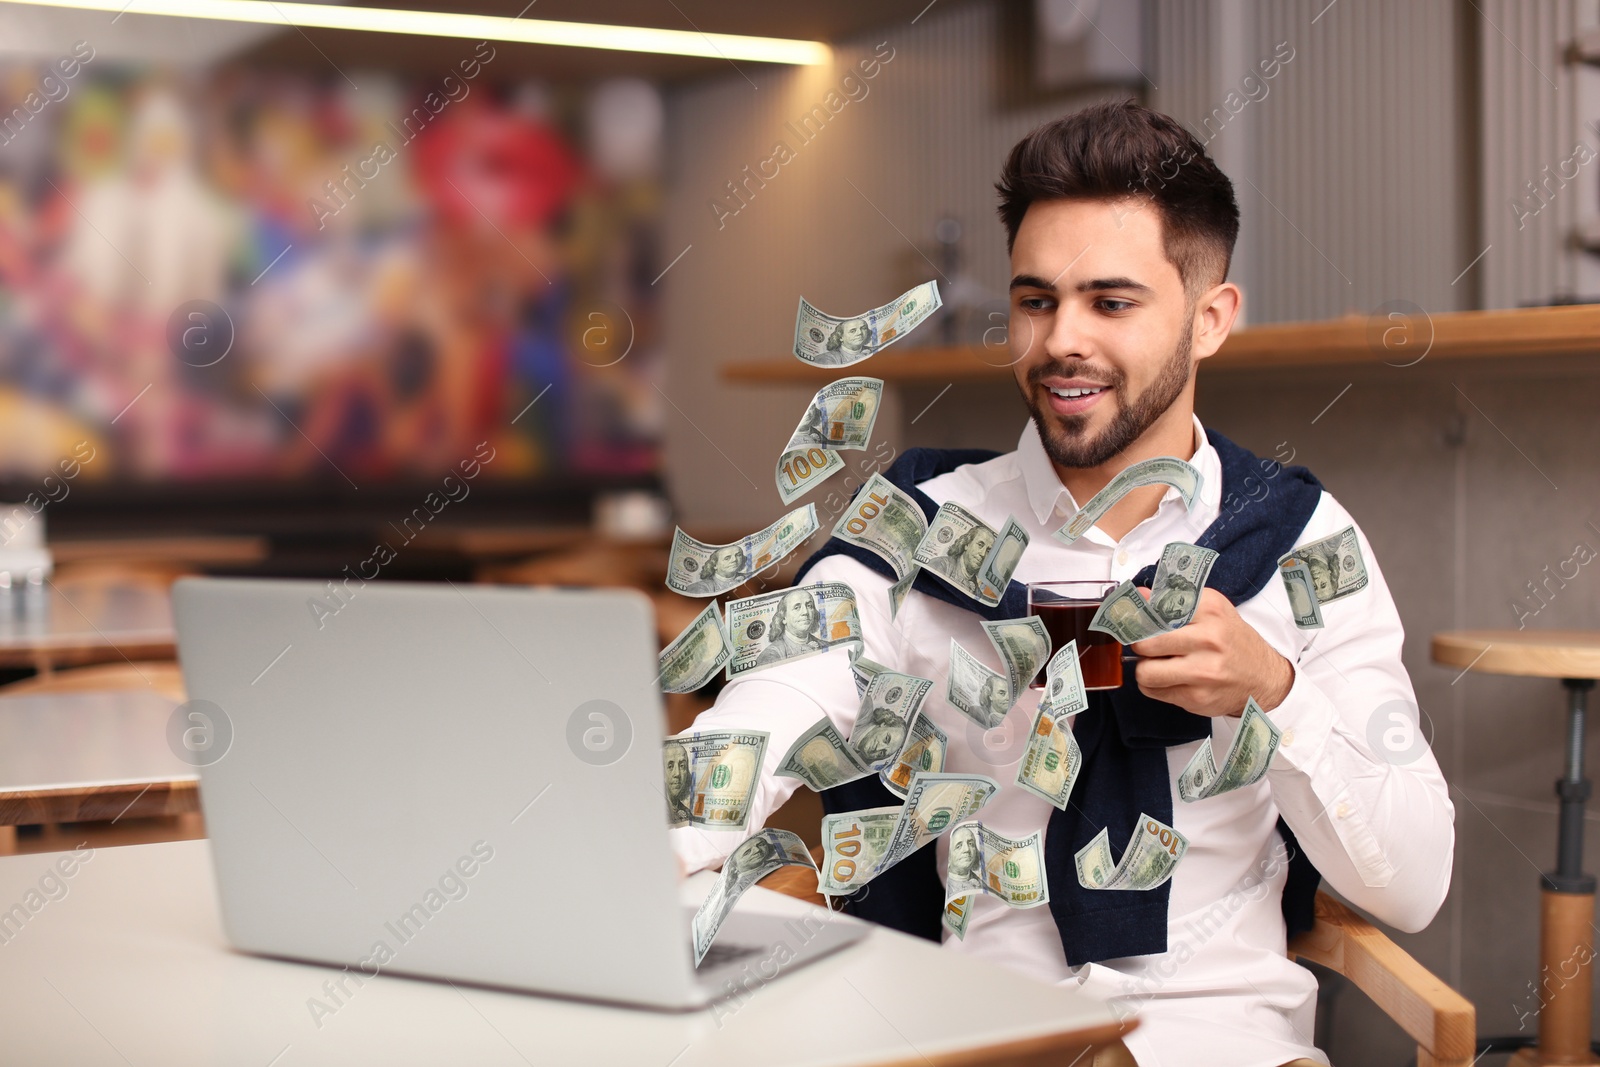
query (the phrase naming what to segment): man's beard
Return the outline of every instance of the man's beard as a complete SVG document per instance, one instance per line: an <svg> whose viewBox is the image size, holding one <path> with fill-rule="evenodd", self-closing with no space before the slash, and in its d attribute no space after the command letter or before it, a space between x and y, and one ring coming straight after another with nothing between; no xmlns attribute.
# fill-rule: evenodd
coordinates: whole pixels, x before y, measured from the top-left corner
<svg viewBox="0 0 1600 1067"><path fill-rule="evenodd" d="M1073 377L1066 364L1054 362L1035 367L1029 374L1024 396L1048 456L1058 468L1092 468L1101 466L1125 450L1148 430L1182 393L1191 372L1192 329L1185 328L1175 351L1162 367L1154 381L1137 397L1121 406L1109 425L1096 439L1085 439L1083 433L1091 414L1060 416L1049 410L1047 400L1035 401L1042 379L1049 376ZM1100 384L1122 396L1126 380L1125 372L1113 369L1112 380Z"/></svg>

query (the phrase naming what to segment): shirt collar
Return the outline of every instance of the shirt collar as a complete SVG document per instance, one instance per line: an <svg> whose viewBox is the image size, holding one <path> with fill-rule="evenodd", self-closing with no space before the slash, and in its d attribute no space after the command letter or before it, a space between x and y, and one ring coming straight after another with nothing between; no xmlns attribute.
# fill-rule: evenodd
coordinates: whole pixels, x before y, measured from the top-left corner
<svg viewBox="0 0 1600 1067"><path fill-rule="evenodd" d="M1029 419L1018 441L1017 454L1031 509L1041 526L1057 527L1068 521L1080 506L1061 482L1045 451L1035 423ZM1209 441L1197 416L1192 416L1195 438L1195 452L1189 461L1202 475L1202 483L1198 502L1213 508L1219 506L1221 497L1221 471L1220 458ZM1178 490L1169 486L1158 507L1165 506L1169 500L1182 500Z"/></svg>

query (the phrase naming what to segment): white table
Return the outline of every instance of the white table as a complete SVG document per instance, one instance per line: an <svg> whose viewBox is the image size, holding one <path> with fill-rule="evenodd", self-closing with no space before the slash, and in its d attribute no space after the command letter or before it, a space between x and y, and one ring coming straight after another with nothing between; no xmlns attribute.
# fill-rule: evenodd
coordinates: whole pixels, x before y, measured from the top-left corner
<svg viewBox="0 0 1600 1067"><path fill-rule="evenodd" d="M0 948L0 1000L7 1020L0 1059L19 1064L299 1067L312 1064L454 1064L556 1067L748 1067L872 1065L966 1067L982 1063L1068 1067L1086 1044L1110 1041L1120 1030L1112 1012L1096 999L948 953L928 942L876 927L858 944L759 987L738 1006L684 1014L641 1011L383 975L360 987L318 1028L306 1003L339 971L245 955L228 949L220 929L208 841L185 841L100 849L67 880L68 894L41 907ZM63 853L0 858L0 909L8 909L38 883ZM816 914L812 906L756 888L740 905L783 914ZM560 888L530 886L529 905L559 922ZM702 897L712 876L703 873L683 886L686 901Z"/></svg>
<svg viewBox="0 0 1600 1067"><path fill-rule="evenodd" d="M175 637L170 595L166 589L139 583L79 583L53 581L41 589L7 591L0 595L0 666L31 666L43 672L62 666L111 660L172 659Z"/></svg>
<svg viewBox="0 0 1600 1067"><path fill-rule="evenodd" d="M122 689L0 696L0 826L182 814L198 811L196 768L177 757L169 746L166 728L177 702L152 690Z"/></svg>

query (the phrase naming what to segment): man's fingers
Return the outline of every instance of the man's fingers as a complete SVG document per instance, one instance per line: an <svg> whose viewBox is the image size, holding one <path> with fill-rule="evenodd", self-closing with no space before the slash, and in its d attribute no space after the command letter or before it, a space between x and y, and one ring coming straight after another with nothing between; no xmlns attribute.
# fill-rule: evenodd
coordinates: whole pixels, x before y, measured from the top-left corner
<svg viewBox="0 0 1600 1067"><path fill-rule="evenodd" d="M1167 659L1141 659L1135 669L1135 679L1140 689L1146 691L1168 689L1183 685L1186 681L1183 667L1174 661Z"/></svg>

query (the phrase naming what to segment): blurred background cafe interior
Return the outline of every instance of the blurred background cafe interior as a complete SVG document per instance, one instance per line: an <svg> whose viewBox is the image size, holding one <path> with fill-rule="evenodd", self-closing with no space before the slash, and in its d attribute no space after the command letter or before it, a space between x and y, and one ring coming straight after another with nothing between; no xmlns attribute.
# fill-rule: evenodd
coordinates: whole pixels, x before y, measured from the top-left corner
<svg viewBox="0 0 1600 1067"><path fill-rule="evenodd" d="M1405 627L1418 722L1449 782L1456 812L1455 880L1439 917L1419 934L1383 929L1385 947L1472 1003L1478 1033L1532 1036L1549 977L1541 963L1539 874L1555 864L1562 805L1550 784L1582 779L1594 745L1560 680L1600 676L1600 3L1595 0L474 0L450 29L401 17L362 20L369 6L290 5L292 18L233 2L0 4L0 854L204 837L194 771L168 751L168 718L187 697L176 665L170 587L186 574L309 578L326 583L326 611L359 597L364 582L629 587L650 596L664 645L703 608L661 580L675 525L707 543L733 542L779 514L770 478L791 426L830 375L790 357L800 297L840 315L937 282L942 308L864 371L886 382L871 448L843 453L846 475L815 497L823 535L783 562L783 583L820 542L865 474L912 446L1014 448L1022 415L1004 343L1009 274L993 185L1008 148L1036 125L1102 99L1134 99L1179 119L1234 181L1244 219L1230 277L1245 293L1227 344L1198 373L1199 418L1259 454L1309 466L1357 517L1380 558ZM1317 1044L1339 1065L1403 1063L1416 1055L1417 1019L1326 962L1308 958L1320 984ZM1573 658L1541 673L1450 654L1439 635L1489 631L1566 634ZM816 846L816 795L803 790L772 820ZM716 698L714 681L665 699L670 733ZM1579 808L1569 830L1593 857L1596 816Z"/></svg>

